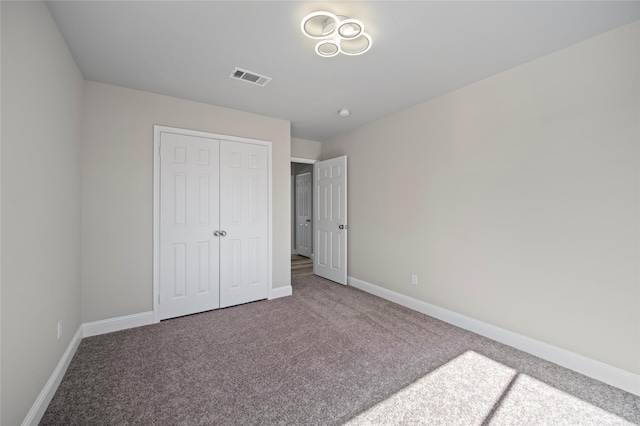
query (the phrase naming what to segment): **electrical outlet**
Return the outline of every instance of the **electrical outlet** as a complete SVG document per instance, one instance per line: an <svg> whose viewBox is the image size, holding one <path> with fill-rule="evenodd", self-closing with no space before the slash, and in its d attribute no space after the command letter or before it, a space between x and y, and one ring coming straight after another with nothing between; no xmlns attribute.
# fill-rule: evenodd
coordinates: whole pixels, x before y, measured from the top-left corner
<svg viewBox="0 0 640 426"><path fill-rule="evenodd" d="M411 284L414 285L418 285L418 275L414 273L412 273L411 276Z"/></svg>
<svg viewBox="0 0 640 426"><path fill-rule="evenodd" d="M57 326L57 339L60 339L62 334L62 320L59 320Z"/></svg>

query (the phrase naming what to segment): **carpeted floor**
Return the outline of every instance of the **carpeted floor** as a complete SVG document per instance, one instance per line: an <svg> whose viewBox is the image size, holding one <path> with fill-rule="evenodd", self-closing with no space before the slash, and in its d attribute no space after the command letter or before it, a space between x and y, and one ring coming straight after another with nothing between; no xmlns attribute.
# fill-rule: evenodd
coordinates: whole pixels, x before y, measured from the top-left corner
<svg viewBox="0 0 640 426"><path fill-rule="evenodd" d="M547 362L350 287L342 286L312 275L294 279L294 296L254 303L161 322L157 324L84 339L40 424L47 425L240 425L277 424L285 425L390 424L465 425L577 425L640 424L640 398Z"/></svg>

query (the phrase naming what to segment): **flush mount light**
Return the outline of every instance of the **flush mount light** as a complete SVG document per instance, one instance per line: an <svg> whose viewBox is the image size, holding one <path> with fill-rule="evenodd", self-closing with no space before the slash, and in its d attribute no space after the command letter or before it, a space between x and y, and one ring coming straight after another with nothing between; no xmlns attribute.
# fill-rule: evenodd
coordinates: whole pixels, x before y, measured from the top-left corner
<svg viewBox="0 0 640 426"><path fill-rule="evenodd" d="M348 117L350 115L350 111L348 109L344 108L343 108L338 112L341 117Z"/></svg>
<svg viewBox="0 0 640 426"><path fill-rule="evenodd" d="M364 25L361 21L323 11L318 11L308 15L302 20L301 25L302 32L310 38L320 40L316 45L315 50L318 55L325 57L332 57L342 53L346 55L353 56L362 54L369 50L372 44L372 40L369 34L364 31Z"/></svg>

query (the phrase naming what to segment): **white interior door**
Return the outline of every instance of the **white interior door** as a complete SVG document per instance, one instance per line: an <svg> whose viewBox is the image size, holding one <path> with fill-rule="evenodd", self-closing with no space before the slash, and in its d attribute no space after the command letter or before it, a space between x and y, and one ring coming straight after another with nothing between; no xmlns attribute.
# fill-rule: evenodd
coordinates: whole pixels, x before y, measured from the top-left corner
<svg viewBox="0 0 640 426"><path fill-rule="evenodd" d="M311 173L304 173L295 177L296 183L296 253L302 256L311 257L312 249L312 214L311 209L312 201L311 192L312 184Z"/></svg>
<svg viewBox="0 0 640 426"><path fill-rule="evenodd" d="M220 308L268 298L268 291L268 150L266 146L221 140L220 145L220 277Z"/></svg>
<svg viewBox="0 0 640 426"><path fill-rule="evenodd" d="M218 211L219 187L218 165L219 161L219 140L164 132L160 136L160 159L161 163L160 184L160 290L159 300L160 320L219 308L219 286L218 281L219 245L218 240L213 234L219 223Z"/></svg>
<svg viewBox="0 0 640 426"><path fill-rule="evenodd" d="M314 274L345 285L347 285L347 156L336 158L314 163L315 193L316 202L314 207L315 221L315 229Z"/></svg>

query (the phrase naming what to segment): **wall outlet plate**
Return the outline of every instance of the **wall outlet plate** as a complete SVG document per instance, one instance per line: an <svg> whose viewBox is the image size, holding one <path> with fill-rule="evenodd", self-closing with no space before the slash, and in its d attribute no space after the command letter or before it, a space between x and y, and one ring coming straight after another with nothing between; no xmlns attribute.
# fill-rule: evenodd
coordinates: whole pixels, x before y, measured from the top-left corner
<svg viewBox="0 0 640 426"><path fill-rule="evenodd" d="M414 273L412 273L411 276L411 284L414 285L418 285L418 275Z"/></svg>

